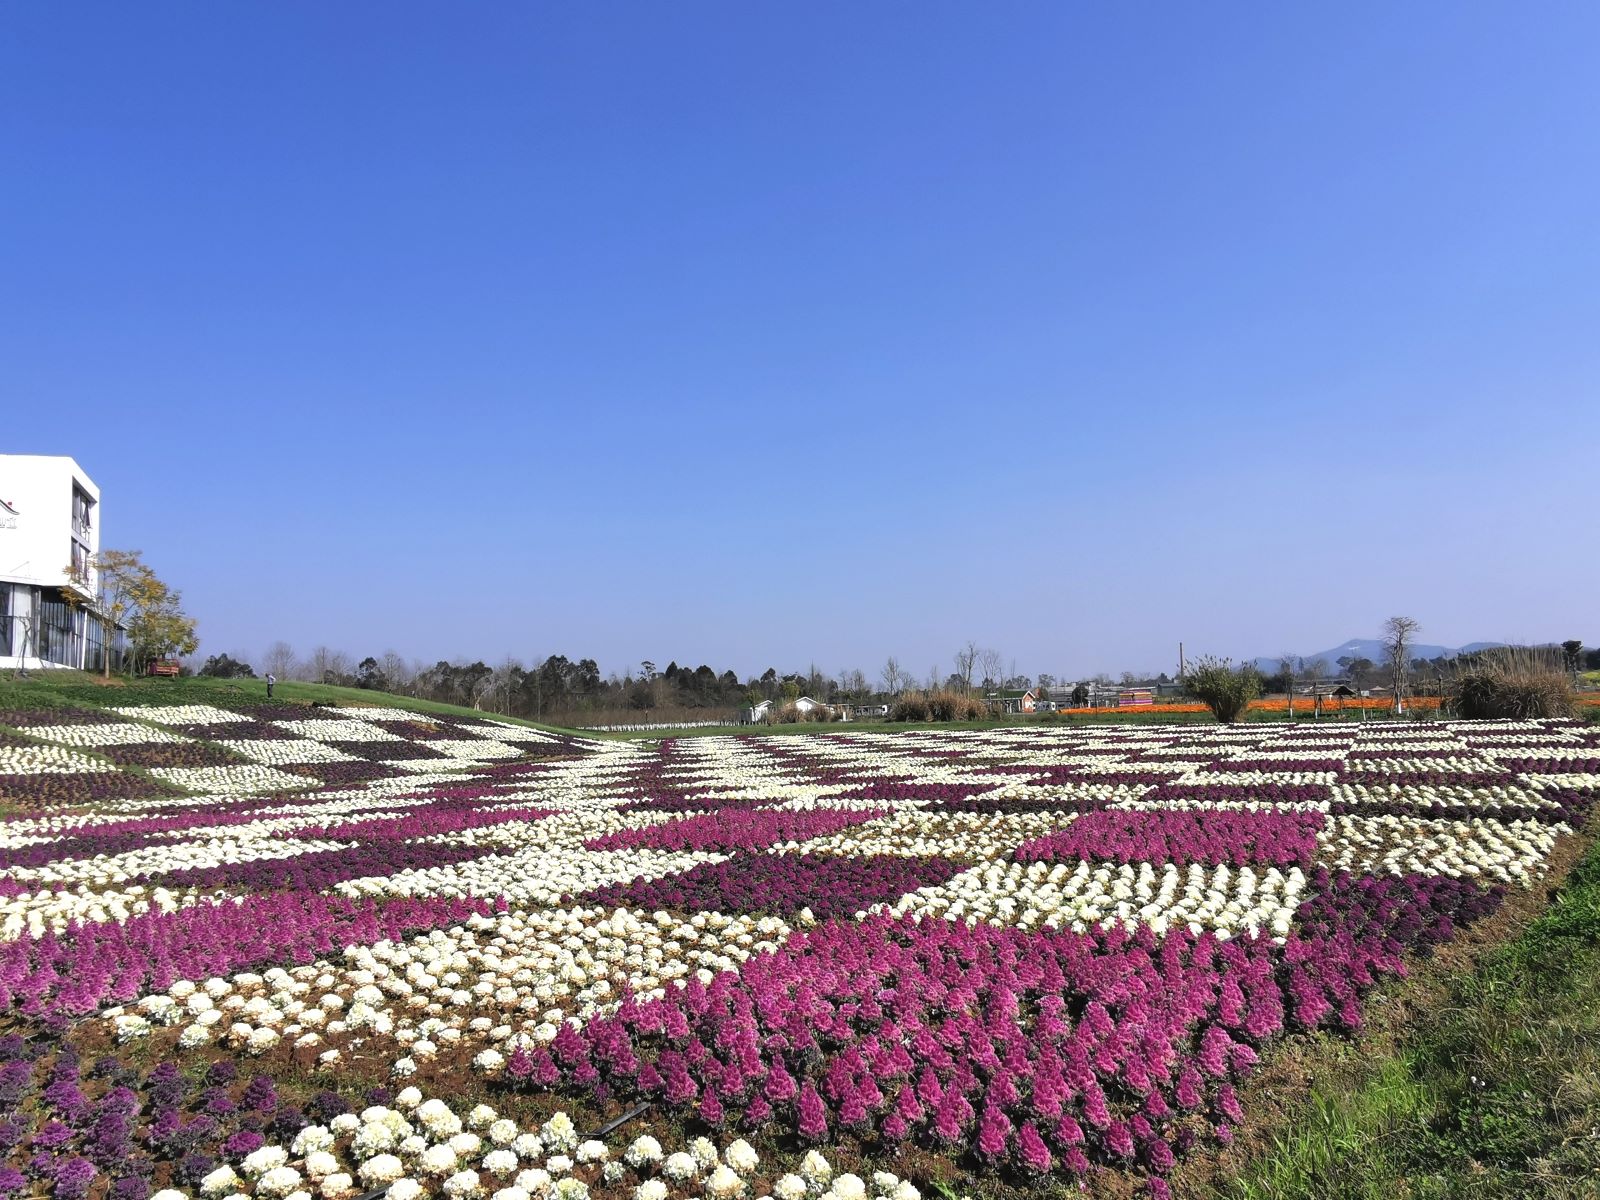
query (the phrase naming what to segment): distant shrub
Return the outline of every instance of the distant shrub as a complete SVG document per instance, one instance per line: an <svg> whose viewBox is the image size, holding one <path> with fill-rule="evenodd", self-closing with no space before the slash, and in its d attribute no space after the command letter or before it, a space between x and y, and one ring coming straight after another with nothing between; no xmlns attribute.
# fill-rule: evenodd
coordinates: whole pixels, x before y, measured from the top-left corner
<svg viewBox="0 0 1600 1200"><path fill-rule="evenodd" d="M1574 714L1576 699L1571 676L1557 653L1546 649L1513 646L1490 650L1474 656L1471 662L1459 669L1451 685L1452 705L1459 716L1475 719L1524 719L1568 717Z"/></svg>
<svg viewBox="0 0 1600 1200"><path fill-rule="evenodd" d="M1182 679L1186 689L1209 708L1221 723L1234 723L1260 693L1261 676L1249 665L1234 669L1230 659L1203 655L1192 663Z"/></svg>
<svg viewBox="0 0 1600 1200"><path fill-rule="evenodd" d="M939 721L944 722L982 719L990 714L981 699L954 691L939 689L927 693L905 692L891 709L888 719L892 721Z"/></svg>

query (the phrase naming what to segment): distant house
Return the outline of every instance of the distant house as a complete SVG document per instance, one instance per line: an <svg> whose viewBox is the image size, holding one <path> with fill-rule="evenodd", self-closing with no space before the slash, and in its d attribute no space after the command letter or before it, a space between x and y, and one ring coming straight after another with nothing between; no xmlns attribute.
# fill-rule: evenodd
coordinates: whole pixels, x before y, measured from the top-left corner
<svg viewBox="0 0 1600 1200"><path fill-rule="evenodd" d="M801 696L793 702L796 710L802 714L808 714L816 710L829 708L829 706L806 696Z"/></svg>
<svg viewBox="0 0 1600 1200"><path fill-rule="evenodd" d="M1033 690L1005 690L987 693L984 700L990 707L1007 714L1033 714L1036 710L1038 698Z"/></svg>
<svg viewBox="0 0 1600 1200"><path fill-rule="evenodd" d="M741 721L745 724L760 724L765 722L771 709L772 700L764 700L756 704L746 707L741 714Z"/></svg>
<svg viewBox="0 0 1600 1200"><path fill-rule="evenodd" d="M1358 695L1357 690L1349 680L1334 679L1311 682L1296 688L1296 694L1313 697L1325 697L1350 698Z"/></svg>
<svg viewBox="0 0 1600 1200"><path fill-rule="evenodd" d="M884 703L858 703L839 705L841 714L858 719L880 719L887 718L891 707Z"/></svg>

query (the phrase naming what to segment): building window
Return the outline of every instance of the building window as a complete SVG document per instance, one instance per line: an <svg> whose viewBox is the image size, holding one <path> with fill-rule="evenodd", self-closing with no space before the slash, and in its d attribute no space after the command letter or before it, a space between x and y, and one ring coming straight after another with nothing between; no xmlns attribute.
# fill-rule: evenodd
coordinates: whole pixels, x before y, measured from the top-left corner
<svg viewBox="0 0 1600 1200"><path fill-rule="evenodd" d="M74 538L71 542L71 569L74 577L85 581L89 581L90 561L90 554L86 546Z"/></svg>
<svg viewBox="0 0 1600 1200"><path fill-rule="evenodd" d="M93 525L93 511L95 502L88 494L75 484L73 489L72 512L72 524L74 533L85 541L89 541Z"/></svg>
<svg viewBox="0 0 1600 1200"><path fill-rule="evenodd" d="M12 588L7 584L0 584L0 656L11 656L12 637L10 605Z"/></svg>

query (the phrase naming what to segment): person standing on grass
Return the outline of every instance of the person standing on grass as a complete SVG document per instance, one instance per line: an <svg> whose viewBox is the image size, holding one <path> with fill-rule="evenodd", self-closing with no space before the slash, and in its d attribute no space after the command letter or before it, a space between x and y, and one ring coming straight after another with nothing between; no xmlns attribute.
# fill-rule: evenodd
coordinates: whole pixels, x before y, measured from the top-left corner
<svg viewBox="0 0 1600 1200"><path fill-rule="evenodd" d="M276 682L275 676L269 672L265 678L267 698L270 700L273 695L273 689Z"/></svg>

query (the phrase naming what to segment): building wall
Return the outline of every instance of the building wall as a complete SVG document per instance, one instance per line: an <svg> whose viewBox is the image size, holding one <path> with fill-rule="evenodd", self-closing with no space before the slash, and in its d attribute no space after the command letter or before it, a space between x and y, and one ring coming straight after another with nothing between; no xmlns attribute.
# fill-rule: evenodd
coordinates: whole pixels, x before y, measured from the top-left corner
<svg viewBox="0 0 1600 1200"><path fill-rule="evenodd" d="M25 617L34 617L33 645L27 647L26 666L83 665L83 613L63 615L59 606L61 589L71 584L68 566L76 560L87 566L100 549L100 493L93 481L73 459L63 456L0 455L0 590L0 667L24 666ZM54 635L55 658L69 658L71 662L41 662L37 656L52 641L47 618L52 612L71 629ZM86 589L91 595L98 584L92 567L88 567ZM78 511L87 500L86 512Z"/></svg>

